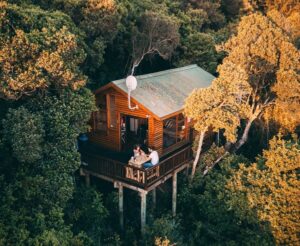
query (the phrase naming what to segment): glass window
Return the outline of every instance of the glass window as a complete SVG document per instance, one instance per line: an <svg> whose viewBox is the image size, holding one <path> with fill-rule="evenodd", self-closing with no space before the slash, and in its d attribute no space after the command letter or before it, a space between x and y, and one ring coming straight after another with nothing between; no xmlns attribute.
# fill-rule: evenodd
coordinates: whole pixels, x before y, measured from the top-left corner
<svg viewBox="0 0 300 246"><path fill-rule="evenodd" d="M170 118L163 121L163 148L167 148L175 144L185 140L187 139L185 119L182 113L178 115Z"/></svg>
<svg viewBox="0 0 300 246"><path fill-rule="evenodd" d="M96 131L106 131L107 129L107 111L106 104L107 106L106 99L106 95L101 95L96 98L96 102L98 110L92 113L94 114L92 115L93 121L93 130Z"/></svg>
<svg viewBox="0 0 300 246"><path fill-rule="evenodd" d="M184 118L183 114L179 114L177 117L177 135L176 133L177 138L177 142L179 142L185 140L186 136L185 122L185 118Z"/></svg>
<svg viewBox="0 0 300 246"><path fill-rule="evenodd" d="M172 117L172 118L167 119L163 121L163 147L166 148L176 143L176 117Z"/></svg>
<svg viewBox="0 0 300 246"><path fill-rule="evenodd" d="M117 124L117 116L116 107L115 96L113 95L109 95L109 101L110 99L109 106L110 120L109 124L110 128L116 128Z"/></svg>

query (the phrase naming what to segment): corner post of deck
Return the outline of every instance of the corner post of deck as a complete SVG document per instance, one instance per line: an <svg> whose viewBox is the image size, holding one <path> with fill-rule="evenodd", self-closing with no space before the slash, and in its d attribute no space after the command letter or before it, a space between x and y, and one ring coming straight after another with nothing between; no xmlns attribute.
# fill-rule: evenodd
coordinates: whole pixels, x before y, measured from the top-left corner
<svg viewBox="0 0 300 246"><path fill-rule="evenodd" d="M174 172L173 176L172 185L172 215L175 216L176 216L176 208L177 192L177 172Z"/></svg>
<svg viewBox="0 0 300 246"><path fill-rule="evenodd" d="M90 174L86 173L85 174L85 183L88 188L90 185Z"/></svg>
<svg viewBox="0 0 300 246"><path fill-rule="evenodd" d="M141 230L143 236L145 232L146 218L146 199L147 193L146 191L142 191L140 192L141 200Z"/></svg>
<svg viewBox="0 0 300 246"><path fill-rule="evenodd" d="M152 192L152 197L153 207L155 210L156 206L156 188L154 188Z"/></svg>
<svg viewBox="0 0 300 246"><path fill-rule="evenodd" d="M119 184L118 186L119 194L119 221L121 230L125 229L124 228L124 208L123 206L124 202L123 185Z"/></svg>

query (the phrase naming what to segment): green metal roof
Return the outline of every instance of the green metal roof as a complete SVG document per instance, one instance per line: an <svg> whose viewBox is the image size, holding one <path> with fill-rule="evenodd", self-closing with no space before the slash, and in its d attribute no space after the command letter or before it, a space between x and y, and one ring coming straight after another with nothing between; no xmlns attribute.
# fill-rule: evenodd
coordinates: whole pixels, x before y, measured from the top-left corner
<svg viewBox="0 0 300 246"><path fill-rule="evenodd" d="M144 75L136 76L137 82L138 82L136 90L131 92L131 96L150 111L159 117L162 118L183 109L185 98L196 88L204 88L210 86L215 77L196 65L191 65L183 67L163 71ZM127 93L127 88L125 82L125 78L111 82L122 90Z"/></svg>

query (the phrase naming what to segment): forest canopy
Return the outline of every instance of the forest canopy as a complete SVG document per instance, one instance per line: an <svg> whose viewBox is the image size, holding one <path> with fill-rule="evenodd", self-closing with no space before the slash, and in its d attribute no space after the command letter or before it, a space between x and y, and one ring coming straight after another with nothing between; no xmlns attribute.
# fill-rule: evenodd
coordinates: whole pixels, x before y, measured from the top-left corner
<svg viewBox="0 0 300 246"><path fill-rule="evenodd" d="M300 116L300 2L294 0L55 0L0 0L0 245L227 245L296 245L300 243L299 232L299 180L300 146L299 138ZM128 191L127 210L128 214L126 231L122 231L118 226L118 203L115 191L98 181L91 187L84 186L79 174L81 162L77 144L78 135L89 130L89 121L91 113L96 110L93 90L113 80L123 78L130 74L139 75L183 66L195 64L217 77L209 88L196 90L186 99L184 112L193 122L196 135L194 146L194 163L191 177L180 176L178 180L178 212L176 218L172 217L167 201L170 197L167 184L158 191L158 208L148 211L148 225L143 237L139 233L138 197ZM206 150L203 146L206 136L212 132L219 138Z"/></svg>

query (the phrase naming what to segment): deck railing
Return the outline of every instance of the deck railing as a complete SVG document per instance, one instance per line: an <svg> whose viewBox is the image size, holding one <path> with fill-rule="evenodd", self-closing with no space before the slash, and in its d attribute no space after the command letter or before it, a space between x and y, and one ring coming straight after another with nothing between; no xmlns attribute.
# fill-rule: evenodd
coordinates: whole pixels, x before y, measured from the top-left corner
<svg viewBox="0 0 300 246"><path fill-rule="evenodd" d="M191 160L192 156L191 146L189 145L164 159L158 164L150 168L145 169L130 165L111 159L106 158L99 155L92 154L84 152L85 153L81 153L82 158L82 162L88 164L83 168L89 171L116 180L124 181L130 184L140 187L144 188L152 184L166 176L172 172L179 167Z"/></svg>

